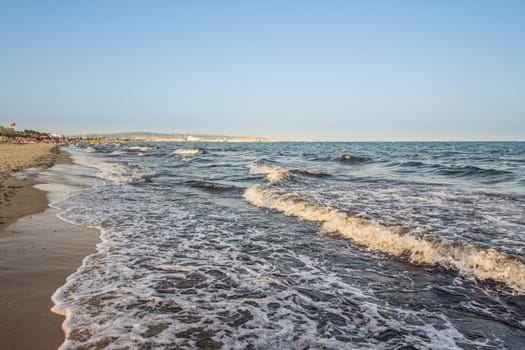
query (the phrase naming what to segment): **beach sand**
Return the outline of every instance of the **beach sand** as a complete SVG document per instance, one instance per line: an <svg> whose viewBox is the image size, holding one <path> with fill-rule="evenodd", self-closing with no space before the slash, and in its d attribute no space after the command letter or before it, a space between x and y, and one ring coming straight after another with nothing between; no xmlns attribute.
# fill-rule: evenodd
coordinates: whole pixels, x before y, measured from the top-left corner
<svg viewBox="0 0 525 350"><path fill-rule="evenodd" d="M53 163L55 157L58 152L56 149L56 145L52 144L11 144L8 143L4 144L0 144L0 173L13 172L22 169L41 166L47 166Z"/></svg>
<svg viewBox="0 0 525 350"><path fill-rule="evenodd" d="M47 200L44 192L37 190L32 187L35 183L32 179L23 179L12 176L12 173L25 168L51 166L57 159L59 154L61 154L60 160L63 162L68 162L67 156L60 153L55 145L49 144L0 144L0 230L4 229L18 218L27 215L44 211L47 207Z"/></svg>
<svg viewBox="0 0 525 350"><path fill-rule="evenodd" d="M9 176L4 177L0 175L0 231L4 230L8 225L14 222L19 218L27 215L44 211L48 207L48 202L44 192L32 187L37 183L32 180L26 179L19 179L15 177Z"/></svg>
<svg viewBox="0 0 525 350"><path fill-rule="evenodd" d="M66 277L74 272L81 264L83 258L93 252L98 241L98 231L66 223L56 217L57 210L48 208L45 192L32 188L35 180L19 179L8 175L4 172L35 166L48 166L56 162L70 162L69 157L50 145L6 145L0 144L0 163L3 171L0 189L0 215L3 222L0 227L0 349L55 349L64 341L64 334L61 328L63 317L52 313L49 309L52 307L51 296L57 288L64 284Z"/></svg>

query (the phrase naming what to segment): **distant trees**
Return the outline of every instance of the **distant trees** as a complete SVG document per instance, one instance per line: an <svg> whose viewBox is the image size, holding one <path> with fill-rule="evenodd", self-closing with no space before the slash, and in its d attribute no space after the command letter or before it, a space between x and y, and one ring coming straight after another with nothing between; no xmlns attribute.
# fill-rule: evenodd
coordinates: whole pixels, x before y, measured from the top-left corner
<svg viewBox="0 0 525 350"><path fill-rule="evenodd" d="M26 129L22 131L17 131L12 128L0 127L0 142L25 143L41 142L46 143L59 143L66 144L69 142L68 138L63 136L59 135L52 134L29 129Z"/></svg>
<svg viewBox="0 0 525 350"><path fill-rule="evenodd" d="M47 136L47 133L43 133L38 131L26 129L24 129L23 133L28 135L32 137L45 136L43 135Z"/></svg>

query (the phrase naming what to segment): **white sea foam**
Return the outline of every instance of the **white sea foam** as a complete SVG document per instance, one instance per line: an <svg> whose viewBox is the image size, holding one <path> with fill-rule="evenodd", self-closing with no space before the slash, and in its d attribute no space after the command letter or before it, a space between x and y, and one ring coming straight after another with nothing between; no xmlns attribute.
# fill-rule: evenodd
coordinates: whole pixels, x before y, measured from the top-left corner
<svg viewBox="0 0 525 350"><path fill-rule="evenodd" d="M276 183L285 181L289 179L292 175L297 174L301 174L311 176L326 176L327 174L321 172L316 170L303 168L288 168L277 166L270 166L265 164L257 163L253 163L249 165L250 173L255 174L265 175L267 180L271 183Z"/></svg>
<svg viewBox="0 0 525 350"><path fill-rule="evenodd" d="M178 149L173 152L175 154L182 155L193 154L197 154L201 153L201 150L199 149Z"/></svg>
<svg viewBox="0 0 525 350"><path fill-rule="evenodd" d="M314 234L310 226L296 220L274 218L245 206L235 209L184 196L173 183L164 183L155 178L155 183L142 186L98 186L75 194L56 206L67 210L60 214L63 220L101 229L102 235L96 252L84 260L82 266L53 296L55 312L66 315L64 327L67 337L60 349L99 348L198 348L204 340L221 342L224 349L262 348L269 349L290 349L399 348L409 344L416 348L446 349L504 347L498 333L501 328L490 329L502 319L506 322L511 308L496 312L473 335L460 320L470 316L463 310L437 309L435 305L456 299L434 299L433 292L441 290L441 283L419 284L428 282L426 273L408 273L394 264L386 266L372 254L353 248L342 240L327 240ZM333 199L334 190L317 181L314 191L306 188L313 201L276 191L289 186L297 190L294 180L323 174L304 168L281 168L287 175L275 184L253 188L244 194L259 205L307 220L320 222L325 232L360 238L362 245L378 251L388 252L389 246L399 246L390 253L407 256L415 262L439 263L456 268L446 257L455 253L443 250L458 248L456 260L462 260L468 248L421 239L421 234L403 234L402 230L355 218L332 209L344 207L359 197ZM81 154L89 168L87 175L99 184L104 175L95 164L104 159L105 154ZM471 301L483 307L492 305L493 299L476 298L477 289L458 288L466 295L462 308ZM183 180L211 181L204 170L199 178L194 171ZM474 255L478 255L492 251L475 248ZM475 276L479 268L472 273L460 268L465 275ZM372 248L374 239L382 243ZM174 151L167 147L167 156Z"/></svg>
<svg viewBox="0 0 525 350"><path fill-rule="evenodd" d="M149 146L132 146L128 148L132 150L134 150L147 151L155 150L156 148L157 147Z"/></svg>
<svg viewBox="0 0 525 350"><path fill-rule="evenodd" d="M262 185L256 185L247 189L244 194L244 198L253 205L276 210L290 216L294 216L304 220L321 222L323 232L340 234L369 249L398 256L407 256L410 261L417 263L438 264L459 270L462 274L482 280L491 280L502 282L520 294L525 294L525 265L518 260L505 254L492 249L487 249L471 246L453 245L438 241L434 242L430 241L411 233L401 233L399 229L386 227L374 222L354 217L327 207L320 206L292 195L280 195Z"/></svg>
<svg viewBox="0 0 525 350"><path fill-rule="evenodd" d="M144 182L146 178L150 174L140 167L127 164L102 162L98 162L94 164L99 170L98 176L111 182L115 184L128 184Z"/></svg>
<svg viewBox="0 0 525 350"><path fill-rule="evenodd" d="M80 165L97 169L95 175L100 178L108 181L114 184L125 184L140 183L146 181L147 178L152 175L152 172L140 166L126 163L114 163L105 161L92 155L80 154L73 151L72 156L74 162Z"/></svg>
<svg viewBox="0 0 525 350"><path fill-rule="evenodd" d="M429 313L382 305L365 291L345 282L337 274L328 272L316 259L298 252L281 249L279 242L271 248L271 261L259 257L250 264L244 264L242 247L247 240L234 239L238 233L229 229L236 227L232 220L210 222L208 217L178 208L172 203L166 205L151 193L129 186L120 186L104 198L112 209L110 213L99 207L85 209L85 201L106 195L107 190L101 188L93 189L94 193L81 193L61 204L71 210L62 215L63 219L102 229L101 242L97 247L97 252L84 260L82 265L53 296L54 306L53 311L66 317L63 327L67 337L60 349L96 348L109 341L113 348L141 348L146 344L154 348L198 348L195 330L202 329L204 335L222 343L225 349L263 348L268 349L299 349L308 348L341 349L351 342L319 334L328 334L335 328L348 339L357 340L360 348L377 348L379 343L373 336L390 330L404 338L401 329L409 334L424 334L425 340L412 335L412 344L428 344L441 349L455 349L457 343L468 342L445 316L435 311ZM301 262L305 268L294 269L293 275L275 274L279 266L272 262L282 254ZM293 277L304 282L291 289L287 278ZM131 213L139 220L122 222L122 218ZM222 249L208 249L215 246L211 242L220 238ZM191 294L186 286L197 275L199 282L193 283ZM155 220L147 220L154 212L157 216ZM266 236L269 231L252 234ZM128 195L136 200L121 200ZM335 320L329 321L326 315L333 315ZM316 315L308 313L313 310L320 310ZM318 298L315 293L320 293L324 297Z"/></svg>
<svg viewBox="0 0 525 350"><path fill-rule="evenodd" d="M287 179L290 175L289 171L283 167L273 166L264 165L264 164L253 163L249 165L251 175L252 174L257 174L266 175L267 180L271 183L281 182Z"/></svg>

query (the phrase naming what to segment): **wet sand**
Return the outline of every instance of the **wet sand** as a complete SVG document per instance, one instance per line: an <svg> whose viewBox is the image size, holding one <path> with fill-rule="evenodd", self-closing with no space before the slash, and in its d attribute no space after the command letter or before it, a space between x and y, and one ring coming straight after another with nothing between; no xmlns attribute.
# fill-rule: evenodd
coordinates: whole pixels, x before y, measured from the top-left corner
<svg viewBox="0 0 525 350"><path fill-rule="evenodd" d="M19 218L28 215L44 211L47 207L48 203L45 192L32 188L37 182L27 179L19 179L11 176L2 178L0 174L0 232L6 228L9 224L13 223Z"/></svg>
<svg viewBox="0 0 525 350"><path fill-rule="evenodd" d="M20 180L4 174L0 194L4 199L0 206L0 212L4 223L0 230L0 349L57 349L64 340L64 334L61 328L63 317L50 312L52 305L51 296L57 288L64 284L66 277L73 273L81 264L84 257L93 252L98 241L98 231L66 223L56 217L57 210L48 208L45 192L32 188L34 180ZM63 154L59 155L52 148L48 148L49 158L38 165L50 166L53 162L71 162L68 156ZM0 155L6 150L0 144ZM35 163L29 163L23 166L30 167Z"/></svg>

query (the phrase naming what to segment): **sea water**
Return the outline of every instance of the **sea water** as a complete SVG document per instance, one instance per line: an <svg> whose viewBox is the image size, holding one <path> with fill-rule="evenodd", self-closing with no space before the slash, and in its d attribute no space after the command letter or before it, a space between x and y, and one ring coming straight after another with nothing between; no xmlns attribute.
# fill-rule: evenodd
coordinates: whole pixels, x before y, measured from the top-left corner
<svg viewBox="0 0 525 350"><path fill-rule="evenodd" d="M68 149L76 163L69 176L84 184L82 189L55 203L63 220L99 229L102 236L95 253L85 258L82 265L53 296L55 312L64 314L67 338L60 349L178 349L183 348L270 349L522 349L525 342L525 143L109 143L92 146L79 145Z"/></svg>

